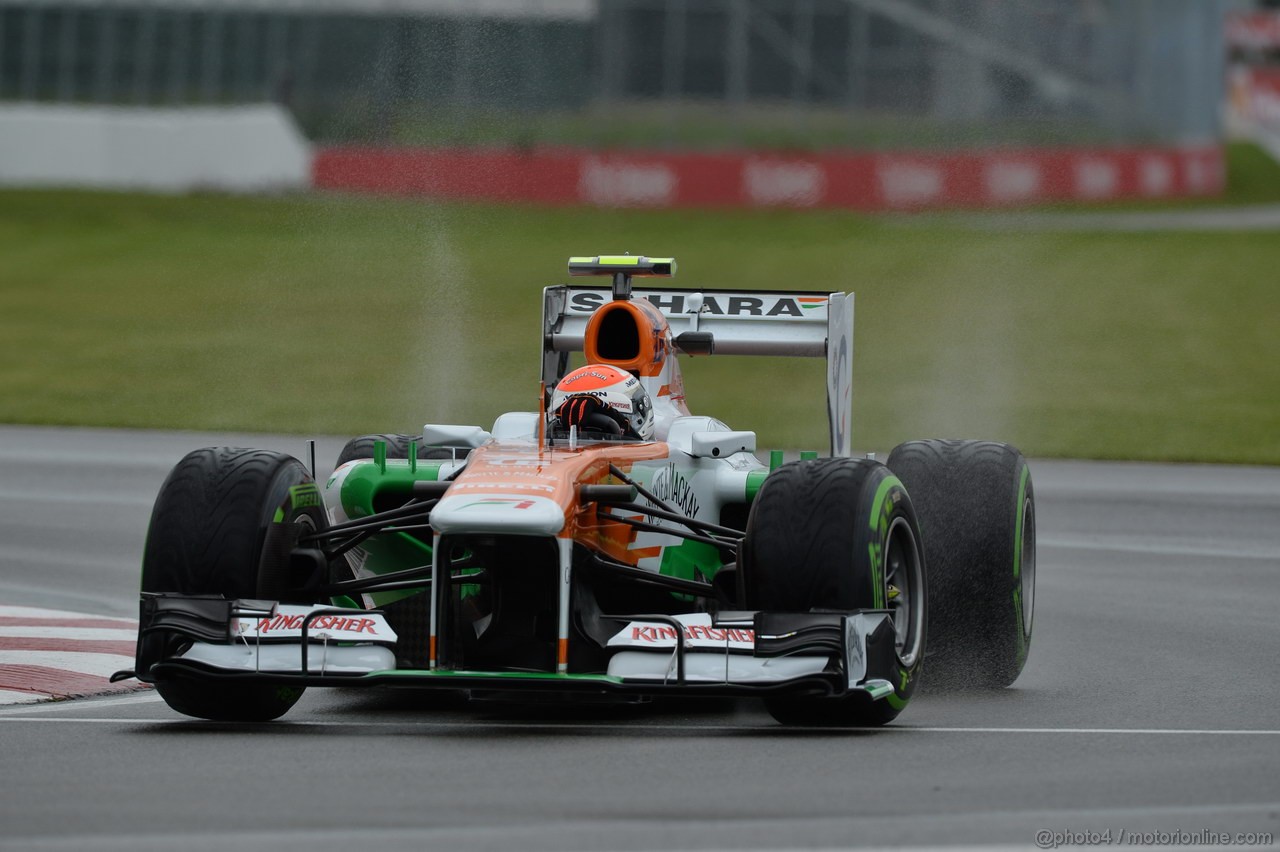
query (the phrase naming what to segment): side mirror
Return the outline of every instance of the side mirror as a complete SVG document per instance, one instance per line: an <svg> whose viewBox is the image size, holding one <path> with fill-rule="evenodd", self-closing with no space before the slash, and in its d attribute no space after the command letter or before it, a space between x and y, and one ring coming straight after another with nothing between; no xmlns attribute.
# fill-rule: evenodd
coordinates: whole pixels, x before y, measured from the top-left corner
<svg viewBox="0 0 1280 852"><path fill-rule="evenodd" d="M691 447L691 455L698 458L722 458L741 452L754 453L756 448L756 434L751 431L705 431L692 433L690 437Z"/></svg>
<svg viewBox="0 0 1280 852"><path fill-rule="evenodd" d="M423 428L423 442L425 446L469 448L477 448L490 438L491 434L478 426L458 425L426 424Z"/></svg>
<svg viewBox="0 0 1280 852"><path fill-rule="evenodd" d="M539 412L508 412L501 415L496 419L491 431L492 436L500 440L507 440L525 438L536 438L539 431Z"/></svg>
<svg viewBox="0 0 1280 852"><path fill-rule="evenodd" d="M675 346L680 352L691 356L698 355L709 355L714 354L714 339L711 332L687 331L676 336L674 340Z"/></svg>

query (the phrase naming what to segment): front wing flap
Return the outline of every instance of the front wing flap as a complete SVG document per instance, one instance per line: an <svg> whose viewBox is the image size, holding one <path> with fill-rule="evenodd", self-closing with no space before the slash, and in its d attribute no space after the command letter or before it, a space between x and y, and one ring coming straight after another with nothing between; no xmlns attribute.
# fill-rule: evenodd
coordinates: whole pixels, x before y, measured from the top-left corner
<svg viewBox="0 0 1280 852"><path fill-rule="evenodd" d="M751 612L711 614L606 616L625 624L607 643L612 653L607 672L600 674L396 669L396 635L381 612L260 601L150 594L142 601L136 673L119 673L148 682L170 678L262 680L285 684L328 686L414 685L458 689L624 692L650 694L678 691L706 694L743 694L786 691L837 696L860 690L878 699L891 694L897 665L893 625L888 610L869 610L802 613Z"/></svg>

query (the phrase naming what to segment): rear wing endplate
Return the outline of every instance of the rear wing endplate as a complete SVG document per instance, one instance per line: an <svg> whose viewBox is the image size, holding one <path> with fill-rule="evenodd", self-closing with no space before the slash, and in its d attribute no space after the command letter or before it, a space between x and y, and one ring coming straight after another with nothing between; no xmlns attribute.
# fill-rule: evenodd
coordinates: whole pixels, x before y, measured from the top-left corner
<svg viewBox="0 0 1280 852"><path fill-rule="evenodd" d="M712 334L715 355L757 355L825 358L831 456L849 456L852 451L852 373L854 294L807 291L745 291L663 288L634 288L632 299L646 299L662 311L676 337L688 331ZM611 287L562 285L544 288L542 380L550 389L567 372L570 353L583 351L586 325L593 312L612 298Z"/></svg>

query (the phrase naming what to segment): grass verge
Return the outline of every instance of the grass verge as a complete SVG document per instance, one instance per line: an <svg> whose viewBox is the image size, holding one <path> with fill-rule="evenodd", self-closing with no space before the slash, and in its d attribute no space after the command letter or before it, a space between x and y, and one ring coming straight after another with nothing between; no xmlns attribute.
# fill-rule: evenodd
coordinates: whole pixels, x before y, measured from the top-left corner
<svg viewBox="0 0 1280 852"><path fill-rule="evenodd" d="M855 290L858 298L855 373L855 445L882 451L907 438L943 436L1006 439L1035 456L1280 463L1280 239L1266 233L982 233L944 226L906 227L844 213L613 211L513 208L335 197L246 198L0 191L0 422L335 433L414 429L424 421L489 423L497 413L535 405L540 287L561 281L568 255L628 251L677 256L682 286ZM821 363L812 360L712 358L685 364L693 409L759 432L760 446L823 447L826 441Z"/></svg>

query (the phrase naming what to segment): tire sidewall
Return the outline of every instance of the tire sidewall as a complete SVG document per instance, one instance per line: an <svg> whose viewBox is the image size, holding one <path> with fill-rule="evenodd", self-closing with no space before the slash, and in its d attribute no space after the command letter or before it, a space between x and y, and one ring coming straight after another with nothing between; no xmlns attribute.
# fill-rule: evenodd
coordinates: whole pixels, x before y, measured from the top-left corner
<svg viewBox="0 0 1280 852"><path fill-rule="evenodd" d="M1019 455L1019 492L1016 506L1014 551L1013 588L1016 633L1016 668L1019 673L1025 665L1034 628L1035 552L1035 516L1034 489L1028 464ZM1030 588L1030 618L1026 617L1023 576L1024 571L1029 573L1027 581Z"/></svg>
<svg viewBox="0 0 1280 852"><path fill-rule="evenodd" d="M919 566L912 604L916 609L927 606L927 574L924 551L914 508L903 482L881 464L876 474L868 478L863 490L866 508L860 508L856 521L858 533L855 537L853 575L867 577L871 586L872 601L866 608L889 609L888 585L886 575L890 536L896 521L904 521L911 536ZM894 694L876 703L886 703L894 709L893 717L904 708L915 690L923 665L927 635L927 614L921 609L917 620L916 610L911 613L912 620L916 622L911 640L916 650L914 658L907 662L897 655L895 676L893 680Z"/></svg>
<svg viewBox="0 0 1280 852"><path fill-rule="evenodd" d="M266 600L283 600L300 579L289 576L290 554L301 536L326 529L328 522L320 489L300 462L293 461L282 466L275 476L264 502L255 582L256 596ZM295 595L288 603L315 603L315 600L298 600Z"/></svg>

